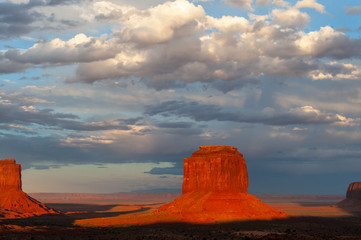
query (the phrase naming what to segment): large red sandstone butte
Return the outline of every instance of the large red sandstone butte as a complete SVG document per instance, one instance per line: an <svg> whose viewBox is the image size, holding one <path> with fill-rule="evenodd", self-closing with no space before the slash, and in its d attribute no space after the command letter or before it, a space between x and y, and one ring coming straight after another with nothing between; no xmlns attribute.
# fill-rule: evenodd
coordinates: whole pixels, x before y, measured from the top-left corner
<svg viewBox="0 0 361 240"><path fill-rule="evenodd" d="M32 198L22 191L21 174L21 168L20 164L16 164L15 159L2 159L0 162L0 217L6 218L25 217L35 216L45 214L52 214L59 213L49 208L43 204Z"/></svg>
<svg viewBox="0 0 361 240"><path fill-rule="evenodd" d="M246 164L242 154L238 152L236 147L220 146L201 146L199 150L193 153L191 157L184 159L184 175L182 191L183 195L190 192L198 192L202 191L211 192L227 192L248 193L248 176Z"/></svg>
<svg viewBox="0 0 361 240"><path fill-rule="evenodd" d="M269 219L286 217L288 215L263 203L257 198L248 193L248 174L246 164L242 154L238 152L236 147L232 147L220 145L214 146L201 146L198 151L194 152L190 158L185 158L184 163L184 175L182 195L170 203L160 208L158 212L169 212L180 215L182 219L191 222L210 222L253 219Z"/></svg>
<svg viewBox="0 0 361 240"><path fill-rule="evenodd" d="M236 147L234 147L215 145L217 146L201 146L199 150L193 153L191 157L184 160L184 175L182 195L174 201L163 206L154 212L102 219L78 220L75 224L86 226L94 226L147 224L159 222L176 222L209 223L243 220L265 220L277 218L284 218L289 216L285 213L277 210L263 203L257 198L248 193L248 176L246 164L242 154L238 152Z"/></svg>

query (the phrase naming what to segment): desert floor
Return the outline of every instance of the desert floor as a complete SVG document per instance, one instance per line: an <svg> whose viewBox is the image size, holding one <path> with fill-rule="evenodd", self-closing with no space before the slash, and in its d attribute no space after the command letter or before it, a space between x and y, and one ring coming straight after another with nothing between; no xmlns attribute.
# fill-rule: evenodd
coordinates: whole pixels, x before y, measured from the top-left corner
<svg viewBox="0 0 361 240"><path fill-rule="evenodd" d="M137 226L85 226L87 221L102 220L110 218L116 219L131 214L138 214L148 212L158 208L165 203L170 202L180 194L44 194L30 194L52 208L62 211L65 214L17 219L0 219L0 239L109 239L247 239L361 239L361 214L333 206L345 198L340 195L319 196L311 195L292 195L254 194L261 200L277 209L284 211L292 216L286 219L266 221L246 221L211 224L167 223L160 223Z"/></svg>

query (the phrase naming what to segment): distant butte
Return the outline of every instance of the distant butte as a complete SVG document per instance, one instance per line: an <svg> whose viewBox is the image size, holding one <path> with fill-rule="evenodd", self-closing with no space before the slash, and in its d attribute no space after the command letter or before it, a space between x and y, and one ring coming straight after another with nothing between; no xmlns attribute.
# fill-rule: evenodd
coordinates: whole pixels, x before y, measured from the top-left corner
<svg viewBox="0 0 361 240"><path fill-rule="evenodd" d="M348 187L346 194L346 198L349 199L357 199L361 200L361 182L352 182Z"/></svg>
<svg viewBox="0 0 361 240"><path fill-rule="evenodd" d="M361 212L361 182L353 182L349 184L349 185L346 192L346 199L336 204L336 206L345 210L349 212Z"/></svg>
<svg viewBox="0 0 361 240"><path fill-rule="evenodd" d="M257 198L248 193L248 176L246 164L242 154L238 152L236 147L220 145L214 146L201 146L198 151L194 152L190 158L185 158L184 163L184 175L182 193L180 197L154 211L149 213L104 219L78 220L77 224L85 226L106 225L124 225L147 224L159 222L179 222L202 223L210 223L243 220L264 220L288 217L286 213L277 210L263 203Z"/></svg>
<svg viewBox="0 0 361 240"><path fill-rule="evenodd" d="M0 217L4 218L8 218L27 217L40 215L45 214L54 214L58 212L45 206L45 205L32 198L22 191L21 172L21 168L20 164L16 164L15 159L2 159L0 162Z"/></svg>

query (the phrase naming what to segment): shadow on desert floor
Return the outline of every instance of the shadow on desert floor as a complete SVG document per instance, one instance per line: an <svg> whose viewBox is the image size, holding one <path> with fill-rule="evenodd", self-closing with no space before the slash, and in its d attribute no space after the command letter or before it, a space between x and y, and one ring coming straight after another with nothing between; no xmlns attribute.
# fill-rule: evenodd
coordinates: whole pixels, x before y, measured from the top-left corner
<svg viewBox="0 0 361 240"><path fill-rule="evenodd" d="M55 226L72 227L74 222L81 219L106 218L142 212L150 209L150 207L139 206L115 205L84 204L64 203L50 203L46 205L62 212L61 214L57 215L43 215L35 217L24 218L6 219L0 219L0 225L16 225L20 227L30 226Z"/></svg>
<svg viewBox="0 0 361 240"><path fill-rule="evenodd" d="M262 221L243 221L213 224L194 224L174 222L175 223L160 223L140 226L118 227L84 227L71 226L70 221L66 222L56 221L56 219L65 219L61 216L44 216L24 219L3 220L2 224L8 225L13 224L24 225L23 229L5 229L0 232L0 239L31 239L30 236L34 239L137 239L242 239L347 239L359 239L361 235L361 219L356 217L340 218L298 217L292 217L285 219ZM75 219L68 217L69 221Z"/></svg>
<svg viewBox="0 0 361 240"><path fill-rule="evenodd" d="M303 216L326 217L361 217L361 201L351 201L345 200L345 195L293 195L261 194L256 194L262 201L275 208L279 210L284 211L289 214L296 216Z"/></svg>

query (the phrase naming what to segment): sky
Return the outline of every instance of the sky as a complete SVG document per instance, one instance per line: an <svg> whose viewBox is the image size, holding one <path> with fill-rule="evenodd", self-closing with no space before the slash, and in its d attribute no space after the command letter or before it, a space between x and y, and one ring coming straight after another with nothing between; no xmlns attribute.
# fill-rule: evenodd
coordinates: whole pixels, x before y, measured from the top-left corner
<svg viewBox="0 0 361 240"><path fill-rule="evenodd" d="M0 4L0 158L13 158L22 165L23 189L27 192L78 192L103 193L145 191L164 192L180 191L183 177L183 160L204 145L227 145L237 147L246 160L250 180L249 192L254 193L314 194L344 194L349 183L361 180L361 1L291 0L177 0L173 1L153 0L2 0Z"/></svg>

